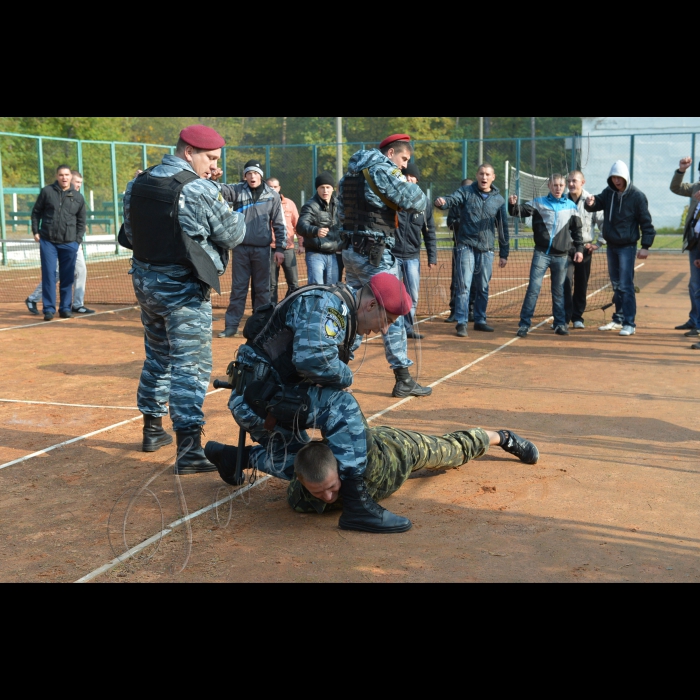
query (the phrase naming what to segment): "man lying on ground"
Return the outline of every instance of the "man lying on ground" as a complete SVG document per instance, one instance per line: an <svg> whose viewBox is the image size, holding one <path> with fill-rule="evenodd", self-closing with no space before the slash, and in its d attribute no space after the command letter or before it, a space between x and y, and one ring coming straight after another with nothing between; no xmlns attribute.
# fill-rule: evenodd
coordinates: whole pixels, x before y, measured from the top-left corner
<svg viewBox="0 0 700 700"><path fill-rule="evenodd" d="M397 492L413 473L426 469L434 471L458 468L485 456L492 447L499 446L506 452L517 457L525 464L534 465L539 461L539 450L534 444L521 438L511 431L488 432L480 428L457 432L440 437L387 427L370 429L365 423L367 439L367 467L364 477L366 490L375 503L385 499ZM340 498L341 482L337 461L329 447L323 442L311 442L297 452L294 464L294 474L288 490L288 502L293 509L301 513L322 513L343 508ZM223 480L232 485L236 468L237 448L210 442L206 448L208 458L216 465ZM261 471L265 471L265 450L260 446L246 449L245 464L252 460ZM269 469L277 477L281 472Z"/></svg>

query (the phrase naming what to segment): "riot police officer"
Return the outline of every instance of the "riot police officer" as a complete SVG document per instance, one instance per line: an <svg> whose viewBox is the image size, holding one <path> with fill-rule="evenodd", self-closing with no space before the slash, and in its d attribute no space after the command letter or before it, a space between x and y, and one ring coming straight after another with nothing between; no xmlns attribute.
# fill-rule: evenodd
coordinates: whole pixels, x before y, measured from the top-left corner
<svg viewBox="0 0 700 700"><path fill-rule="evenodd" d="M228 373L236 383L229 405L235 420L259 445L245 451L244 465L290 482L294 475L294 455L311 440L310 433L319 431L338 461L344 510L340 523L341 529L382 534L403 533L411 528L411 522L379 507L368 494L363 477L367 467L368 437L363 416L355 398L346 391L353 383L353 374L348 364L363 335L384 332L411 309L412 301L400 280L391 274L378 274L357 292L343 285L305 287L291 295L278 306L263 307L249 320L244 333L248 341L239 351L237 360ZM222 471L224 464L236 463L237 448L211 442L206 446L206 456Z"/></svg>
<svg viewBox="0 0 700 700"><path fill-rule="evenodd" d="M138 175L127 187L124 203L124 242L133 249L131 274L144 325L146 358L138 390L138 407L144 416L143 451L151 453L173 443L172 437L163 429L162 420L168 413L168 405L177 437L178 457L176 472L182 475L217 471L206 459L201 444L201 435L204 424L203 404L209 384L212 367L212 322L211 289L220 292L219 277L224 274L231 249L235 248L245 237L245 221L222 200L219 185L212 181L225 141L217 132L205 126L197 125L182 130L175 155L166 155L161 164Z"/></svg>
<svg viewBox="0 0 700 700"><path fill-rule="evenodd" d="M399 212L424 212L429 204L419 185L408 182L401 171L409 164L412 154L411 137L402 133L385 138L378 149L360 151L351 158L347 174L339 185L338 210L346 246L343 255L348 285L358 290L368 283L375 274L388 273L400 278L400 268L391 252L395 244ZM384 338L386 357L397 379L393 394L397 398L430 396L432 389L421 387L411 376L408 369L414 364L408 357L407 335L403 320L399 319L388 331Z"/></svg>

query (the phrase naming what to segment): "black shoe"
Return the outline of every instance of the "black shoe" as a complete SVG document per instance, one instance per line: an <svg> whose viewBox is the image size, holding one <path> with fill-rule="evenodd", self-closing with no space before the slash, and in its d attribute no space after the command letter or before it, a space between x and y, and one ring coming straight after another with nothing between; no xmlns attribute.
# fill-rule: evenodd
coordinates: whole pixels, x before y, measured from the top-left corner
<svg viewBox="0 0 700 700"><path fill-rule="evenodd" d="M530 329L525 327L520 327L519 331L517 333L517 337L521 338L525 338L529 335L530 331Z"/></svg>
<svg viewBox="0 0 700 700"><path fill-rule="evenodd" d="M485 323L478 323L474 325L474 330L476 331L490 333L494 333L495 329L487 324Z"/></svg>
<svg viewBox="0 0 700 700"><path fill-rule="evenodd" d="M83 306L82 308L72 310L72 313L81 316L92 315L96 313L95 311L87 308Z"/></svg>
<svg viewBox="0 0 700 700"><path fill-rule="evenodd" d="M61 319L71 319L73 316L71 312L61 310L59 313Z"/></svg>
<svg viewBox="0 0 700 700"><path fill-rule="evenodd" d="M560 326L555 329L555 334L556 334L560 336L569 336L570 332L568 328L563 326Z"/></svg>
<svg viewBox="0 0 700 700"><path fill-rule="evenodd" d="M164 447L171 445L173 442L173 437L164 430L162 424L162 418L144 415L143 441L142 450L145 453L154 453Z"/></svg>
<svg viewBox="0 0 700 700"><path fill-rule="evenodd" d="M445 323L452 324L456 323L456 318L454 314L451 314L445 321Z"/></svg>
<svg viewBox="0 0 700 700"><path fill-rule="evenodd" d="M690 321L688 321L683 325L676 327L675 330L680 331L686 331L695 330L696 328L694 324Z"/></svg>
<svg viewBox="0 0 700 700"><path fill-rule="evenodd" d="M408 368L394 370L396 378L396 384L393 393L394 398L425 397L430 396L434 391L430 388L420 386L410 375Z"/></svg>
<svg viewBox="0 0 700 700"><path fill-rule="evenodd" d="M532 443L522 438L510 431L500 431L499 434L501 438L501 448L506 452L517 457L524 463L530 465L535 465L539 462L540 454L538 448Z"/></svg>
<svg viewBox="0 0 700 700"><path fill-rule="evenodd" d="M468 334L468 329L466 324L459 324L456 330L457 336L461 338L465 338L469 337Z"/></svg>
<svg viewBox="0 0 700 700"><path fill-rule="evenodd" d="M37 303L32 301L28 298L24 301L28 309L29 313L35 316L39 316L40 314Z"/></svg>
<svg viewBox="0 0 700 700"><path fill-rule="evenodd" d="M691 349L696 350L700 350L700 344L696 344L692 346L691 345Z"/></svg>
<svg viewBox="0 0 700 700"><path fill-rule="evenodd" d="M475 319L474 313L473 310L470 310L468 317L468 322L470 323L474 323Z"/></svg>
<svg viewBox="0 0 700 700"><path fill-rule="evenodd" d="M420 340L424 339L425 336L414 331L410 332L407 332L407 338L410 339L416 340Z"/></svg>
<svg viewBox="0 0 700 700"><path fill-rule="evenodd" d="M230 328L232 329L227 329L218 335L218 338L233 338L240 337L240 332L236 329Z"/></svg>
<svg viewBox="0 0 700 700"><path fill-rule="evenodd" d="M46 322L50 322L54 320L54 314L50 313L45 313L44 316L44 321Z"/></svg>
<svg viewBox="0 0 700 700"><path fill-rule="evenodd" d="M177 432L178 459L175 468L175 473L179 475L191 475L216 472L218 468L207 460L201 444L201 438L203 430L202 426L198 426L187 430Z"/></svg>
<svg viewBox="0 0 700 700"><path fill-rule="evenodd" d="M204 451L206 457L209 462L215 465L223 481L231 486L237 487L245 483L245 475L243 475L240 483L236 483L235 477L237 465L238 448L224 445L216 442L210 441L206 446ZM251 448L246 448L243 459L243 470L248 469Z"/></svg>
<svg viewBox="0 0 700 700"><path fill-rule="evenodd" d="M364 480L360 478L355 480L346 480L342 482L340 493L343 503L343 513L339 522L340 530L361 532L375 534L399 534L407 532L413 527L410 520L391 513L374 502L367 491Z"/></svg>
<svg viewBox="0 0 700 700"><path fill-rule="evenodd" d="M686 333L685 332L685 337L691 338L700 336L700 331L696 330L698 329L693 329Z"/></svg>

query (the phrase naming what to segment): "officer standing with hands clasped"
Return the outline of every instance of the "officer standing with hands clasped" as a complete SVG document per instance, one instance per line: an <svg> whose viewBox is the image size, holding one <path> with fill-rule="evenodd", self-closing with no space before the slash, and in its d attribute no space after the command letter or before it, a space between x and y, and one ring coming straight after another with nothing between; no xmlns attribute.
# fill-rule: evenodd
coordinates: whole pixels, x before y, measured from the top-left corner
<svg viewBox="0 0 700 700"><path fill-rule="evenodd" d="M342 226L345 245L343 257L348 285L356 290L362 289L376 274L385 273L400 277L400 270L396 259L392 252L396 242L396 232L399 227L399 212L425 212L428 205L426 196L417 184L409 183L401 171L408 166L413 153L410 135L396 134L385 139L377 149L358 151L349 162L348 172L339 185L338 214ZM393 396L398 398L430 396L433 389L421 386L410 376L409 369L414 363L408 358L407 334L402 318L391 325L384 337L386 357L396 377Z"/></svg>
<svg viewBox="0 0 700 700"><path fill-rule="evenodd" d="M300 289L276 307L261 307L247 323L244 333L249 342L239 349L237 360L228 370L234 387L229 406L238 425L249 433L258 446L246 449L242 457L244 468L253 468L287 481L293 480L295 455L312 440L306 431L319 431L338 463L344 509L340 529L382 534L402 533L411 529L411 522L379 507L367 491L364 479L368 457L368 436L364 419L356 399L346 391L353 383L353 374L348 365L363 335L387 332L388 327L411 310L412 301L398 277L384 273L372 277L370 282L357 291L342 285L315 285ZM206 447L206 455L218 468L223 480L236 485L237 448L211 442Z"/></svg>
<svg viewBox="0 0 700 700"><path fill-rule="evenodd" d="M232 211L222 198L219 185L212 181L225 141L215 130L196 124L182 131L175 154L165 156L161 164L138 175L127 187L124 203L125 221L122 242L133 247L131 274L144 325L146 357L138 392L138 408L144 416L143 452L154 452L174 441L162 428L162 418L168 414L168 404L177 436L178 458L176 474L185 475L217 471L207 460L201 445L201 434L205 423L203 407L212 369L212 320L211 289L220 293L219 277L224 274L231 250L244 240L246 227L242 216Z"/></svg>

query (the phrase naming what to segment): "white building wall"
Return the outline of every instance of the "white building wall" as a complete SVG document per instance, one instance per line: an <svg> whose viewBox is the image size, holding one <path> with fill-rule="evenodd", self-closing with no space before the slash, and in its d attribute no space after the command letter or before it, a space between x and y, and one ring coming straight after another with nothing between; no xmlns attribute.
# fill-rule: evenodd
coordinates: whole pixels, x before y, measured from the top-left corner
<svg viewBox="0 0 700 700"><path fill-rule="evenodd" d="M669 185L681 157L691 155L694 159L694 167L686 176L686 181L698 181L698 160L696 156L700 153L700 117L592 117L583 119L581 161L589 191L600 192L607 186L607 180L612 164L617 160L622 160L631 166L633 183L647 195L655 225L659 228L679 228L687 200L670 193ZM632 138L634 134L634 163L632 164ZM692 134L697 134L694 154Z"/></svg>

